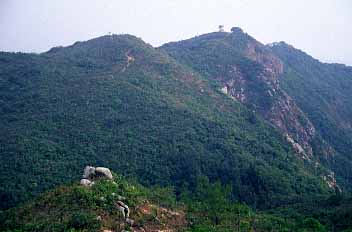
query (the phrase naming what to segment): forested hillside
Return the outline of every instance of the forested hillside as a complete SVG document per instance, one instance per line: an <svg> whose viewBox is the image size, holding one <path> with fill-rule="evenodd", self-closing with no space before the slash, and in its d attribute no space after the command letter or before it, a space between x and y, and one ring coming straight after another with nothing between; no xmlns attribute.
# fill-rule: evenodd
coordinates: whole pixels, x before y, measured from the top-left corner
<svg viewBox="0 0 352 232"><path fill-rule="evenodd" d="M324 64L284 43L275 43L265 46L239 28L233 27L231 33L223 32L215 32L180 41L165 44L160 49L166 52L183 64L200 73L227 95L235 101L241 103L262 117L274 127L278 129L290 144L299 158L328 171L320 173L331 187L348 191L351 187L351 176L352 165L351 161L352 141L351 131L352 87L352 71L351 67L335 64Z"/></svg>
<svg viewBox="0 0 352 232"><path fill-rule="evenodd" d="M232 186L234 198L248 203L256 207L265 207L275 204L280 204L294 198L328 193L332 191L319 175L324 171L300 160L282 135L250 110L225 95L210 81L188 67L177 62L163 51L157 50L137 38L127 35L113 35L77 43L68 47L57 47L44 54L0 53L0 118L1 122L0 147L0 188L1 208L6 209L31 198L48 189L78 178L79 169L85 165L109 166L125 176L136 177L145 185L175 186L177 191L196 188L198 176L206 176L211 182L218 181Z"/></svg>
<svg viewBox="0 0 352 232"><path fill-rule="evenodd" d="M282 42L265 46L238 28L233 28L231 33L219 32L202 35L188 40L170 43L156 48L131 35L109 35L63 47L56 47L44 53L32 54L0 52L0 217L0 229L7 231L99 231L103 229L143 231L161 230L186 231L347 231L351 226L352 132L352 68L342 65L321 63L308 55ZM76 184L85 165L109 167L116 172L114 182L98 179L95 186L88 188ZM127 196L126 201L131 207L136 224L125 224L116 210L117 194Z"/></svg>

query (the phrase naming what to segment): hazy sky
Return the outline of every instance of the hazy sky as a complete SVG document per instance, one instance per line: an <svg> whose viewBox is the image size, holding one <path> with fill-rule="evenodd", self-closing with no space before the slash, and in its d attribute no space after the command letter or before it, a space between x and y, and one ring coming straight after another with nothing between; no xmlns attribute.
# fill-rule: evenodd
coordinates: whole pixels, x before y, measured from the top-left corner
<svg viewBox="0 0 352 232"><path fill-rule="evenodd" d="M201 34L217 30L218 24L224 24L228 31L233 26L238 26L261 42L266 43L277 41L285 41L323 61L344 63L352 66L352 0L14 0L13 0L0 0L0 51L43 52L54 46L63 45L69 45L77 41L81 41L107 34L109 32L118 34L123 33L133 34L156 47L166 42L189 38Z"/></svg>

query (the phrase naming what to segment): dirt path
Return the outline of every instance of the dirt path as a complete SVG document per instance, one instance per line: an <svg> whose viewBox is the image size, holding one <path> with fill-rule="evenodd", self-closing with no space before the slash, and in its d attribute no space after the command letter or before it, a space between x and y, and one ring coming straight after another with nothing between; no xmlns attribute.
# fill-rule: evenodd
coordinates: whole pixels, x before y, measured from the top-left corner
<svg viewBox="0 0 352 232"><path fill-rule="evenodd" d="M125 72L128 67L135 61L135 58L131 55L130 54L131 50L128 50L125 54L127 60L127 64L125 66L121 71L121 72Z"/></svg>

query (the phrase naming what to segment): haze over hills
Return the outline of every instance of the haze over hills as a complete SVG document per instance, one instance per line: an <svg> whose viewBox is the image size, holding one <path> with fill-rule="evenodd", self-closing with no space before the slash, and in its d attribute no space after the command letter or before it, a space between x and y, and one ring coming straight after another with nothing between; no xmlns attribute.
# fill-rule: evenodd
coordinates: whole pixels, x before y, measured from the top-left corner
<svg viewBox="0 0 352 232"><path fill-rule="evenodd" d="M352 114L352 68L341 65L320 63L302 52L283 43L268 45L262 44L236 27L231 33L219 32L202 35L188 40L166 44L159 48L154 48L136 37L129 35L115 35L99 37L85 42L78 42L68 47L56 47L43 54L0 53L0 110L1 114L0 155L0 207L4 210L29 200L52 188L78 179L84 165L107 166L126 177L135 178L145 186L174 186L177 198L195 190L204 179L230 187L230 199L245 203L254 208L268 209L314 198L318 199L342 192L348 194L352 186L352 164L351 160L352 138L351 118Z"/></svg>

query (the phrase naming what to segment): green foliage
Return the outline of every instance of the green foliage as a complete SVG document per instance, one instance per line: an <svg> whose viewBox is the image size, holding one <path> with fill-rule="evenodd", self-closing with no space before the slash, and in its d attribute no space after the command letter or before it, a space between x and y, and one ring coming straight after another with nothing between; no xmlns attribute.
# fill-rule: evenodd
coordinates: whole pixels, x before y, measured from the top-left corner
<svg viewBox="0 0 352 232"><path fill-rule="evenodd" d="M150 187L149 191L149 195L148 195L150 200L157 203L158 205L170 208L174 208L177 206L177 202L174 189L173 187L168 187L152 186L154 187Z"/></svg>
<svg viewBox="0 0 352 232"><path fill-rule="evenodd" d="M313 218L308 218L304 220L300 226L300 228L299 230L303 232L325 232L326 230L324 226L319 223L319 221Z"/></svg>
<svg viewBox="0 0 352 232"><path fill-rule="evenodd" d="M67 186L63 186L42 195L29 203L6 211L2 213L1 218L0 227L12 231L20 230L21 231L100 231L104 223L113 222L107 225L117 227L120 222L121 216L115 205L120 195L126 198L124 201L132 209L146 199L150 191L137 184L135 185L120 176L115 175L115 181L103 180L98 181L90 188L74 184ZM105 219L104 221L96 219L98 215L103 215Z"/></svg>
<svg viewBox="0 0 352 232"><path fill-rule="evenodd" d="M182 195L182 201L185 202L188 207L188 218L191 225L188 231L262 231L326 231L324 226L316 219L301 215L301 217L297 218L291 215L277 214L275 215L271 213L256 212L244 204L234 202L231 198L231 187L222 185L219 182L215 183L210 183L206 177L200 177L198 180L196 189L191 193L187 192Z"/></svg>
<svg viewBox="0 0 352 232"><path fill-rule="evenodd" d="M88 213L82 212L77 212L79 213L74 213L69 220L67 225L70 229L71 231L74 230L80 230L93 231L97 231L100 229L101 225L100 221L95 218L97 217L93 215Z"/></svg>
<svg viewBox="0 0 352 232"><path fill-rule="evenodd" d="M151 47L133 36L122 35L111 37L107 36L80 43L64 48L57 48L39 55L14 53L0 53L0 122L1 127L0 142L0 208L5 209L30 199L42 192L64 183L79 179L84 165L106 166L128 177L135 177L144 185L174 186L176 193L185 186L192 190L199 175L207 176L211 182L218 180L233 187L233 197L259 207L265 207L298 195L323 194L329 192L320 179L305 168L303 163L297 159L281 136L252 112L224 96L212 83L164 53ZM260 68L246 59L237 56L249 76L255 79L255 75ZM84 202L99 203L87 193ZM128 66L128 56L134 58ZM130 190L129 195L139 194ZM207 67L208 72L212 72L212 67Z"/></svg>
<svg viewBox="0 0 352 232"><path fill-rule="evenodd" d="M352 228L352 198L349 196L338 194L329 197L300 200L300 202L284 206L270 210L269 214L270 213L274 214L281 217L291 218L295 218L298 222L306 227L311 223L313 226L317 220L323 225L327 231L344 231ZM305 222L307 219L307 223Z"/></svg>
<svg viewBox="0 0 352 232"><path fill-rule="evenodd" d="M1 229L8 232L19 231L25 232L38 231L99 231L103 228L114 228L118 231L129 227L121 228L122 219L114 205L118 198L116 192L127 198L123 201L130 206L132 219L138 220L138 226L147 226L159 222L157 208L152 208L151 214L141 215L137 212L139 207L148 202L162 206L172 204L175 210L186 209L187 222L181 229L185 231L218 231L222 232L233 231L309 231L327 231L323 225L316 219L302 212L298 217L282 212L278 209L275 213L256 211L244 204L234 201L231 194L232 186L224 185L219 182L210 183L207 177L199 176L194 190L181 192L179 200L175 200L175 195L172 189L156 187L146 188L133 181L128 181L123 177L115 175L115 182L103 180L97 181L93 187L89 188L73 184L69 186L63 186L42 195L38 198L24 205L2 212L0 224ZM336 227L336 232L350 227ZM335 200L329 199L329 204L334 204ZM97 215L102 216L98 220Z"/></svg>

